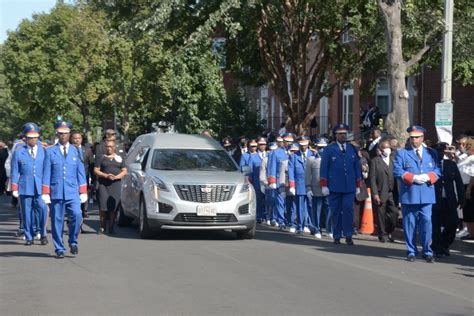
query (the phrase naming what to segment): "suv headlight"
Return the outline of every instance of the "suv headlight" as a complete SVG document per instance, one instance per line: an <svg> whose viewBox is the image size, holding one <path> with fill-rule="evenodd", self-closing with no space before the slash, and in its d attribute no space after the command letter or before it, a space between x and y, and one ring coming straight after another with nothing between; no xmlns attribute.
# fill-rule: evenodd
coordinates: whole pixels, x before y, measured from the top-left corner
<svg viewBox="0 0 474 316"><path fill-rule="evenodd" d="M248 192L249 190L250 185L249 183L245 183L242 185L241 192L241 193Z"/></svg>
<svg viewBox="0 0 474 316"><path fill-rule="evenodd" d="M164 191L169 192L169 190L163 181L158 178L154 177L153 179L152 177L153 189L154 197L157 201L159 199L160 191Z"/></svg>

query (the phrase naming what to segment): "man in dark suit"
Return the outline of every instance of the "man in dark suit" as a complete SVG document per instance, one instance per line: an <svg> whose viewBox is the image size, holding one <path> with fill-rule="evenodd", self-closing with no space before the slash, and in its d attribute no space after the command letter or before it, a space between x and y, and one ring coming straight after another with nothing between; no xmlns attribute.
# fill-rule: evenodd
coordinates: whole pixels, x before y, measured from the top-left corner
<svg viewBox="0 0 474 316"><path fill-rule="evenodd" d="M90 148L85 147L82 143L83 142L83 138L80 132L72 132L70 141L73 145L77 147L79 154L81 160L84 166L86 178L86 181L89 187L90 180L90 176L92 173L94 166L94 157L92 152ZM88 218L89 216L87 212L88 208L88 201L84 202L86 203L81 203L81 209L83 218ZM82 231L82 225L81 228Z"/></svg>
<svg viewBox="0 0 474 316"><path fill-rule="evenodd" d="M373 204L376 213L377 223L377 231L379 242L386 242L386 236L388 236L389 241L393 242L394 240L391 234L395 228L397 217L397 207L395 204L393 195L396 185L393 173L393 159L391 155L391 151L389 139L386 138L379 140L378 147L380 155L373 158L371 161L369 176L370 176L370 185L372 194Z"/></svg>
<svg viewBox="0 0 474 316"><path fill-rule="evenodd" d="M436 203L433 208L432 219L433 233L432 244L431 246L436 257L450 256L449 246L454 242L458 220L457 207L464 204L464 191L463 182L459 171L457 165L454 161L447 159L450 153L450 146L446 143L439 143L436 148L440 159L441 179L435 183Z"/></svg>

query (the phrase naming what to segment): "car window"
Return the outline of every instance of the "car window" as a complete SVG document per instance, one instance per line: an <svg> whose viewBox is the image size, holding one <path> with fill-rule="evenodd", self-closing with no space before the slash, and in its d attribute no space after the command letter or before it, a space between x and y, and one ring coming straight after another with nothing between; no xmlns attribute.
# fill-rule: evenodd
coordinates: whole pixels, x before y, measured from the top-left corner
<svg viewBox="0 0 474 316"><path fill-rule="evenodd" d="M143 146L141 147L140 147L136 156L133 162L141 164L146 156L147 153L150 147L148 146Z"/></svg>
<svg viewBox="0 0 474 316"><path fill-rule="evenodd" d="M185 149L155 149L153 153L151 164L151 168L159 170L186 170L191 171L195 170L206 171L236 171L237 169L235 164L224 150L207 150Z"/></svg>

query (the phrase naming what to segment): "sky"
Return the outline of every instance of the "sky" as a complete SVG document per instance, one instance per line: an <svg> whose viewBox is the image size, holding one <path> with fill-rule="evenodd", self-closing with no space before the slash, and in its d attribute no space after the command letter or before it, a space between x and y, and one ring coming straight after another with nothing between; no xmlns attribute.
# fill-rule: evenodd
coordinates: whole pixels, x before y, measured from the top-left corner
<svg viewBox="0 0 474 316"><path fill-rule="evenodd" d="M0 43L2 43L6 40L7 36L7 30L11 31L15 30L21 21L26 18L30 20L34 13L49 13L51 9L55 6L57 0L0 0ZM67 2L72 2L70 1L64 1Z"/></svg>

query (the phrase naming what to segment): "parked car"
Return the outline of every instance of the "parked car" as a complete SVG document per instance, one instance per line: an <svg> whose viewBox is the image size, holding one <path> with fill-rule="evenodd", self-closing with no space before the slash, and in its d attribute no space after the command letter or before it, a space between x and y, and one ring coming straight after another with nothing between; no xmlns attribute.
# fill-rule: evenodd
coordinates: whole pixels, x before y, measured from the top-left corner
<svg viewBox="0 0 474 316"><path fill-rule="evenodd" d="M139 136L132 145L126 158L128 173L122 181L121 196L118 224L122 226L130 224L133 219L138 220L140 237L149 238L153 233L163 230L230 230L235 232L240 239L251 239L255 236L256 214L256 202L254 189L249 183L245 175L250 170L241 170L219 143L211 138L197 135L152 133Z"/></svg>

